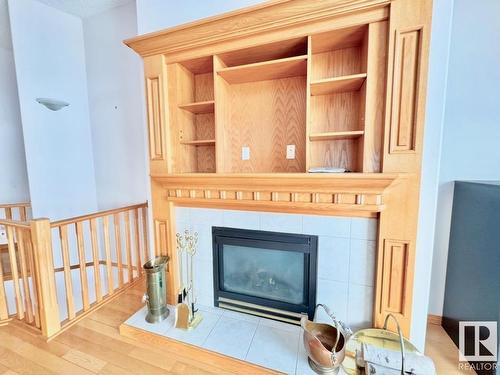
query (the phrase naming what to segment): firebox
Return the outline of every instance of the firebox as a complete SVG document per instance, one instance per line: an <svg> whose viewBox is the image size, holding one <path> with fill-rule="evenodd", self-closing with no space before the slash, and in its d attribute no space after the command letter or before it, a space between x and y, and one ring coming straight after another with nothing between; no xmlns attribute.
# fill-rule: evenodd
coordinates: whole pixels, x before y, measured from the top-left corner
<svg viewBox="0 0 500 375"><path fill-rule="evenodd" d="M218 227L212 227L213 249L214 303L219 307L298 324L302 315L307 314L312 320L316 301L317 259L318 236Z"/></svg>

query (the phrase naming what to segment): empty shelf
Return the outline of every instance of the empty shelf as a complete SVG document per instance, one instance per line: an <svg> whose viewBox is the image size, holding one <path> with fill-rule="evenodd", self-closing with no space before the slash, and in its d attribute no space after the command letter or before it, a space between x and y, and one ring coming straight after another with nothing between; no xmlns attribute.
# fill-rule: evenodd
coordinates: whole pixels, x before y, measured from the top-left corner
<svg viewBox="0 0 500 375"><path fill-rule="evenodd" d="M349 131L331 132L317 133L313 133L309 135L309 141L319 141L336 140L349 139L353 139L361 137L365 132L361 130L357 130L355 131Z"/></svg>
<svg viewBox="0 0 500 375"><path fill-rule="evenodd" d="M274 60L225 68L218 71L218 74L230 84L253 82L276 79L300 76L305 76L307 69L307 55L299 56Z"/></svg>
<svg viewBox="0 0 500 375"><path fill-rule="evenodd" d="M186 145L202 146L211 145L215 145L215 139L212 139L208 140L202 140L186 141L182 141L179 143Z"/></svg>
<svg viewBox="0 0 500 375"><path fill-rule="evenodd" d="M358 74L319 80L311 82L311 95L315 96L318 95L326 95L334 93L338 93L356 91L360 89L364 82L367 76L366 72L361 74Z"/></svg>
<svg viewBox="0 0 500 375"><path fill-rule="evenodd" d="M195 102L186 104L179 105L178 107L182 109L186 110L195 114L199 114L212 113L214 112L214 100L210 100L212 101Z"/></svg>

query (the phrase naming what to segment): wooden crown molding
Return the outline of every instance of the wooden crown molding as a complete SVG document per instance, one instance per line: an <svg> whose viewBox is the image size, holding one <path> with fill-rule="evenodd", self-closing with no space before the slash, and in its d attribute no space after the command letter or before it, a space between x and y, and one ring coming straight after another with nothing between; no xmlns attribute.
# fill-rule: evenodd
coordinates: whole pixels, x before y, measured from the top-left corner
<svg viewBox="0 0 500 375"><path fill-rule="evenodd" d="M227 41L236 37L240 38L280 29L292 25L304 24L311 21L317 21L323 18L338 16L350 13L354 13L383 6L388 4L393 0L274 0L260 4L177 26L125 40L124 43L143 57L171 53Z"/></svg>

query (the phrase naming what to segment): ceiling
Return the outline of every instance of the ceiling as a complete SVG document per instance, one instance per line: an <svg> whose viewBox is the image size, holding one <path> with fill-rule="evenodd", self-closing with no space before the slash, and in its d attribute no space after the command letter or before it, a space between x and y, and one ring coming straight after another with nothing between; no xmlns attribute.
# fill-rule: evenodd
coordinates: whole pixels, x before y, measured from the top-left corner
<svg viewBox="0 0 500 375"><path fill-rule="evenodd" d="M136 1L134 0L38 0L38 1L67 13L83 18L117 7Z"/></svg>

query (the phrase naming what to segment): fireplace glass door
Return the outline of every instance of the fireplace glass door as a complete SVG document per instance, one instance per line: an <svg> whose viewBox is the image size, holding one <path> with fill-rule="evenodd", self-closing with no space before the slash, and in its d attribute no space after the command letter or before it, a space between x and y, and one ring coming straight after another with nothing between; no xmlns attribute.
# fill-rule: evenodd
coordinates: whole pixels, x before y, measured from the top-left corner
<svg viewBox="0 0 500 375"><path fill-rule="evenodd" d="M252 305L254 310L262 310L268 312L281 309L285 316L286 312L311 314L315 306L317 236L314 236L213 227L214 251L214 281L215 303L218 307L220 302L231 303L239 307Z"/></svg>

